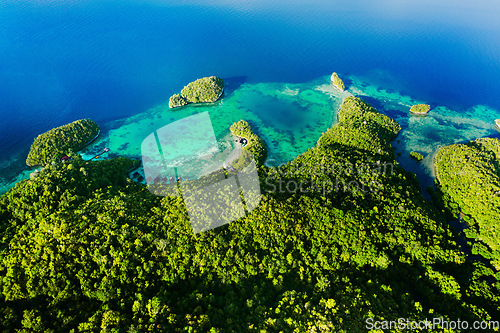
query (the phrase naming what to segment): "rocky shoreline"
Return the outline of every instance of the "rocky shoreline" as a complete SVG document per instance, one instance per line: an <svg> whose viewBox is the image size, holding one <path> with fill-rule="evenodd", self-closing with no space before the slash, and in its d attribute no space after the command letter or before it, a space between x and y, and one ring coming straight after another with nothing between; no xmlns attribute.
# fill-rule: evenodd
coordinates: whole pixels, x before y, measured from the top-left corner
<svg viewBox="0 0 500 333"><path fill-rule="evenodd" d="M330 79L331 84L338 90L341 92L344 92L345 88L345 86L343 82L339 77L335 71L331 76Z"/></svg>

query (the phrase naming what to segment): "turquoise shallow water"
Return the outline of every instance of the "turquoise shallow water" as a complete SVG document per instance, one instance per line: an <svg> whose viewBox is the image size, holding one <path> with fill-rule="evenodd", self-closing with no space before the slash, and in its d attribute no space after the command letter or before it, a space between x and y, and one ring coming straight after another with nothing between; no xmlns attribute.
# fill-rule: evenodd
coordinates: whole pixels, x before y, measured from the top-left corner
<svg viewBox="0 0 500 333"><path fill-rule="evenodd" d="M134 116L106 124L106 133L94 144L83 151L84 158L90 158L106 147L110 148L109 156L119 156L141 157L141 143L152 132L164 126L191 115L208 111L213 125L215 134L222 148L233 138L228 136L230 124L242 119L248 121L254 129L265 141L268 147L268 163L279 164L291 160L314 145L321 134L329 128L336 120L336 113L343 97L349 93L341 93L332 88L326 76L317 80L300 84L274 83L243 84L233 91L229 90L219 102L203 105L194 105L171 110L166 103Z"/></svg>
<svg viewBox="0 0 500 333"><path fill-rule="evenodd" d="M417 174L424 187L431 183L433 174L432 162L437 149L441 146L487 136L499 136L494 127L493 120L498 117L498 110L479 105L466 110L454 110L445 106L435 105L426 117L412 116L407 112L412 104L427 102L401 93L386 80L379 80L385 73L377 73L367 77L355 76L346 76L347 91L343 93L338 92L329 84L329 75L304 83L245 83L237 86L227 85L225 94L219 102L203 105L195 105L173 110L169 109L167 102L133 116L101 124L102 134L99 138L81 152L84 159L91 159L107 147L111 150L100 155L99 159L120 156L141 158L141 144L146 137L154 131L164 126L191 115L208 111L221 150L231 147L233 139L230 135L229 128L231 124L241 119L248 121L268 145L268 165L278 165L294 158L314 146L321 134L336 122L336 114L343 98L351 94L364 98L381 112L392 117L402 125L402 130L394 144L396 151L401 154L397 159L402 166ZM29 176L32 169L24 169L15 179L0 179L0 191L4 192L16 182ZM409 151L420 151L425 157L422 163L418 163L409 157Z"/></svg>
<svg viewBox="0 0 500 333"><path fill-rule="evenodd" d="M7 0L0 3L0 193L14 182L30 175L24 163L30 145L38 134L80 118L90 118L98 122L104 131L100 142L89 148L89 154L108 144L113 147L108 156L124 154L135 155L143 137L156 127L160 127L180 117L206 108L188 108L171 115L162 104L186 83L203 76L218 75L229 83L226 97L211 109L218 118L218 110L228 118L220 121L219 140L224 137L225 126L238 116L251 117L268 143L275 163L292 158L315 142L327 118L325 114L335 109L336 101L316 96L327 75L336 70L353 87L384 111L399 118L407 131L402 134L399 149L416 147L428 155L438 145L463 140L483 134L491 135L489 114L500 108L500 25L498 17L500 2L491 0L470 2L463 0L382 1L376 2L367 0L269 1L251 0L242 2L213 0L143 1L124 0L52 1ZM434 113L424 120L409 119L404 108L413 99L431 104L443 118ZM429 172L401 154L401 162L426 177ZM478 126L480 119L488 125Z"/></svg>
<svg viewBox="0 0 500 333"><path fill-rule="evenodd" d="M389 85L386 79L391 77L386 73L378 73L371 77L351 76L347 79L352 83L348 90L353 94L365 99L381 112L393 118L402 126L402 130L393 144L398 154L397 161L406 169L417 174L423 189L432 184L434 177L433 159L439 148L446 145L473 140L482 137L500 137L499 132L495 129L494 120L500 116L500 111L484 105L477 105L464 110L450 108L446 106L437 105L424 100L415 99L399 92ZM431 105L431 111L425 116L409 115L409 109L413 104L425 103ZM424 154L424 159L419 163L408 155L412 150ZM375 78L381 76L387 78L381 82Z"/></svg>

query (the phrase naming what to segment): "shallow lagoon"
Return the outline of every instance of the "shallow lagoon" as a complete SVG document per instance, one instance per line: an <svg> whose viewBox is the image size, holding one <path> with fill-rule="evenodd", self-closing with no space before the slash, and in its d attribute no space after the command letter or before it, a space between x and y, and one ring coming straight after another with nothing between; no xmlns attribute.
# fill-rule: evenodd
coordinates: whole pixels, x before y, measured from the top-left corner
<svg viewBox="0 0 500 333"><path fill-rule="evenodd" d="M248 121L254 129L265 141L268 147L268 162L276 165L291 160L314 145L321 134L329 128L336 120L336 113L343 97L349 93L341 93L332 88L327 81L323 78L310 82L299 84L275 83L244 84L232 91L230 86L223 98L217 102L204 105L193 105L169 110L167 102L138 115L109 123L105 125L102 137L94 144L83 151L84 158L91 158L105 147L110 148L109 156L141 157L141 143L152 132L175 121L197 113L208 111L221 149L234 139L229 134L229 126L240 119Z"/></svg>
<svg viewBox="0 0 500 333"><path fill-rule="evenodd" d="M105 156L136 154L141 140L155 128L165 125L179 117L207 108L191 107L171 115L163 103L186 83L203 76L216 75L225 79L228 89L225 98L210 110L224 110L229 117L220 121L219 141L232 118L250 118L267 142L276 163L292 158L315 143L330 112L334 113L337 101L319 93L328 86L328 76L335 70L345 80L352 93L367 96L375 106L397 118L405 128L398 149L419 150L428 156L424 164L418 165L402 153L400 162L414 172L428 174L429 154L439 145L497 133L491 130L491 112L499 119L500 99L498 92L500 73L500 26L497 15L500 3L493 1L384 1L376 3L366 0L304 2L300 1L249 1L241 2L196 0L166 1L47 1L7 0L0 3L1 28L0 35L0 139L0 194L16 180L30 175L23 162L34 137L50 128L88 117L98 122L103 130L102 143L98 142L88 152L98 151L107 144L113 150ZM435 108L426 119L408 118L406 108L414 100L430 104ZM482 103L498 110L477 106Z"/></svg>
<svg viewBox="0 0 500 333"><path fill-rule="evenodd" d="M98 158L109 158L119 156L141 158L141 143L152 132L179 119L208 110L221 151L232 146L233 137L230 135L229 128L231 124L241 119L247 120L268 145L268 165L274 166L291 160L308 149L315 146L319 136L338 121L336 115L342 99L351 94L364 98L381 112L392 117L401 124L402 130L393 144L399 155L396 160L408 170L416 173L424 188L433 182L433 170L432 163L434 155L440 146L466 141L485 136L500 136L494 126L494 119L498 117L498 110L479 105L466 110L453 110L444 106L432 105L432 109L427 116L411 116L408 111L411 105L425 102L400 93L394 87L384 86L374 77L346 76L347 91L341 94L329 84L329 74L312 81L304 83L249 83L237 84L227 83L225 95L218 102L204 105L193 105L173 110L169 109L167 101L142 113L130 117L101 124L102 134L98 139L81 152L85 160L97 155L107 146L111 151L103 154ZM29 177L32 170L22 166L24 156L20 155L20 159L12 162L13 176L0 178L0 192L4 192L16 182ZM420 151L426 158L419 164L408 155L410 151Z"/></svg>
<svg viewBox="0 0 500 333"><path fill-rule="evenodd" d="M482 105L478 105L465 110L454 110L444 106L431 104L431 110L426 116L410 115L409 110L412 105L429 102L412 98L382 86L372 78L352 76L348 79L353 83L349 90L355 95L368 101L381 112L395 119L401 125L402 130L393 144L398 154L396 159L406 170L416 173L423 189L432 184L434 176L433 159L439 148L446 145L473 140L482 137L500 137L494 125L494 120L499 114L498 110ZM424 154L424 159L419 163L409 156L410 151L416 151Z"/></svg>

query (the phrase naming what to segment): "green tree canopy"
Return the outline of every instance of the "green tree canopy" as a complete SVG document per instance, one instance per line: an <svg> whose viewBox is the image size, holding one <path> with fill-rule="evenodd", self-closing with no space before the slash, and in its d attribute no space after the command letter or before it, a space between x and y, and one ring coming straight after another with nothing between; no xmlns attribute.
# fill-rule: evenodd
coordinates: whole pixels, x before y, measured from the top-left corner
<svg viewBox="0 0 500 333"><path fill-rule="evenodd" d="M487 282L492 270L480 262L466 261L444 217L422 197L416 177L396 164L390 143L400 129L399 125L358 98L345 98L339 113L339 122L320 137L317 145L281 167L259 169L262 197L259 205L246 216L224 226L194 235L183 199L175 196L155 197L143 186L126 179L127 172L138 163L127 159L87 162L77 157L68 163L57 162L46 167L37 175L20 183L0 198L0 326L7 331L92 331L141 332L146 331L187 332L306 331L363 332L368 318L421 320L440 316L446 320L498 320L499 296L498 283ZM233 131L241 129L244 135L253 133L246 122L237 122ZM301 190L292 185L304 182Z"/></svg>
<svg viewBox="0 0 500 333"><path fill-rule="evenodd" d="M331 82L336 88L342 92L345 90L345 86L343 81L340 78L337 73L334 72L331 76Z"/></svg>
<svg viewBox="0 0 500 333"><path fill-rule="evenodd" d="M416 104L411 107L410 110L411 113L420 114L427 114L430 110L430 105L426 104Z"/></svg>
<svg viewBox="0 0 500 333"><path fill-rule="evenodd" d="M463 144L456 144L440 148L435 159L436 173L440 192L444 197L447 206L457 214L464 214L468 228L464 230L466 236L474 241L472 248L473 254L479 254L490 261L496 272L497 279L500 279L500 226L499 222L500 210L500 140L493 138L482 138Z"/></svg>
<svg viewBox="0 0 500 333"><path fill-rule="evenodd" d="M89 119L80 119L69 124L54 128L38 136L34 141L32 145L26 161L28 166L44 165L52 161L59 159L73 151L77 151L83 148L93 139L99 134L100 130L98 124Z"/></svg>
<svg viewBox="0 0 500 333"><path fill-rule="evenodd" d="M223 93L225 84L221 78L213 76L198 79L195 81L190 83L183 88L180 95L176 94L170 97L169 105L171 108L185 105L191 103L205 103L217 101Z"/></svg>

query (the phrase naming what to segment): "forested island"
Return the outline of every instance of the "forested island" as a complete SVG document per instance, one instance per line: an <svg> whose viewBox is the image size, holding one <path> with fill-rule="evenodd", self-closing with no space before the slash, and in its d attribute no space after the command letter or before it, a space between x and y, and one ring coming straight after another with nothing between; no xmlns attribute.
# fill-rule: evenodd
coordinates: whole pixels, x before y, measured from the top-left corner
<svg viewBox="0 0 500 333"><path fill-rule="evenodd" d="M426 104L418 104L411 106L410 111L410 113L411 113L419 115L425 115L430 111L431 107L430 105Z"/></svg>
<svg viewBox="0 0 500 333"><path fill-rule="evenodd" d="M260 166L262 197L259 206L246 216L216 229L194 235L182 197L156 197L143 186L127 179L127 171L138 163L122 158L103 161L84 161L77 156L72 161L52 163L31 179L20 182L0 198L0 277L0 326L7 331L104 331L137 332L149 331L234 332L257 331L364 332L367 318L421 320L438 317L448 320L499 320L499 274L492 283L492 269L479 261L469 261L460 249L444 215L422 197L416 177L397 165L391 142L400 130L399 124L376 110L361 99L349 97L343 101L339 114L339 122L322 135L315 146L285 165L275 168ZM479 157L468 162L459 155L448 163L445 148L437 160L439 168L451 168L449 173L439 171L439 180L455 194L453 172L461 170L461 166L484 171L484 181L492 185L470 189L481 194L458 198L465 204L464 211L487 225L498 217L494 170L499 165L480 162L482 158L498 159L498 142L482 141L459 147L458 151L470 151ZM243 121L231 128L235 134L247 137L256 134ZM488 245L493 235L478 229ZM474 174L468 172L461 177L470 182ZM261 147L252 153L260 160ZM289 184L306 184L299 189Z"/></svg>
<svg viewBox="0 0 500 333"><path fill-rule="evenodd" d="M480 255L489 261L492 267L488 269L489 274L500 280L500 226L499 222L500 212L500 140L493 138L483 138L463 144L457 144L440 148L435 159L436 173L439 189L444 204L457 218L460 214L468 227L464 230L465 236L471 240L472 253Z"/></svg>
<svg viewBox="0 0 500 333"><path fill-rule="evenodd" d="M257 164L257 166L262 166L267 156L267 149L263 140L253 132L251 127L248 122L241 120L231 125L230 130L233 135L239 138L244 138L247 142L243 150L243 154L247 151L251 153ZM233 162L237 165L238 161ZM238 169L238 167L235 168Z"/></svg>
<svg viewBox="0 0 500 333"><path fill-rule="evenodd" d="M183 106L192 103L205 103L217 101L223 93L225 85L223 79L215 76L211 76L198 79L195 81L190 83L182 89L181 93L172 95L169 100L169 107L172 108Z"/></svg>
<svg viewBox="0 0 500 333"><path fill-rule="evenodd" d="M89 119L80 119L69 124L54 128L38 136L34 141L29 152L26 162L27 166L32 166L45 165L52 161L58 160L71 152L75 152L82 149L100 134L100 129L96 122Z"/></svg>
<svg viewBox="0 0 500 333"><path fill-rule="evenodd" d="M422 161L424 157L421 153L412 151L411 153L410 151L410 156L416 160L418 161Z"/></svg>
<svg viewBox="0 0 500 333"><path fill-rule="evenodd" d="M337 89L342 92L345 90L345 86L343 81L340 78L336 72L334 72L331 76L330 80L333 86Z"/></svg>

